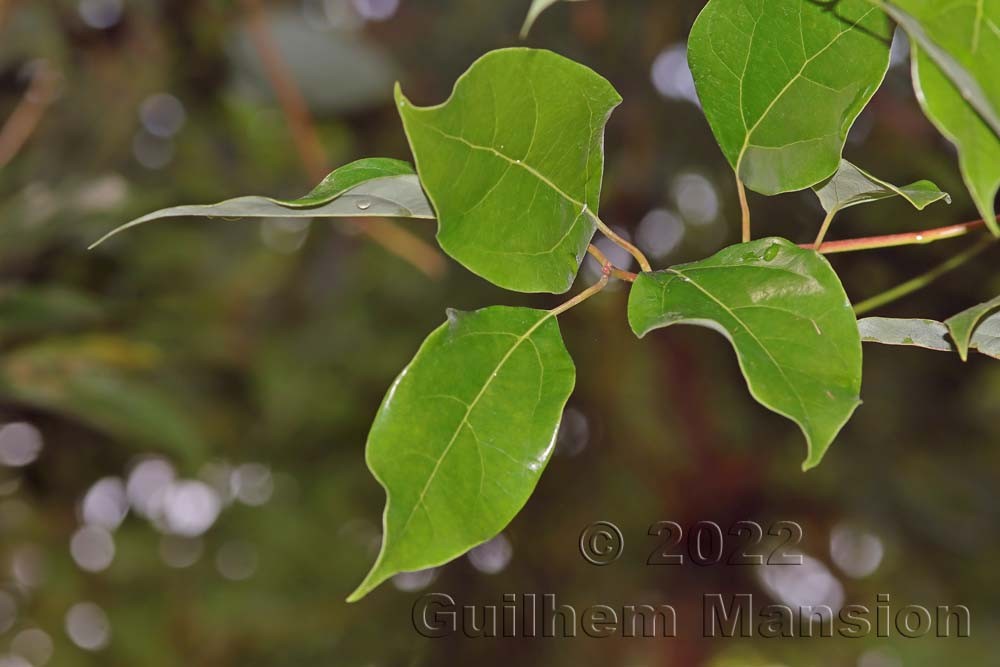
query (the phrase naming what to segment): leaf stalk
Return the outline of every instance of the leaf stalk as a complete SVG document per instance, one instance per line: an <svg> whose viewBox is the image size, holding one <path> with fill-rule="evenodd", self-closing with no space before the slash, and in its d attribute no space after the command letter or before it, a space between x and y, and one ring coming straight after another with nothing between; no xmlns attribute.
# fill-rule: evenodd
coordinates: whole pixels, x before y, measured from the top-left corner
<svg viewBox="0 0 1000 667"><path fill-rule="evenodd" d="M988 237L983 239L963 252L954 256L925 273L884 292L859 303L854 308L856 315L862 315L900 299L925 287L944 275L960 267L989 248L997 240L992 237Z"/></svg>

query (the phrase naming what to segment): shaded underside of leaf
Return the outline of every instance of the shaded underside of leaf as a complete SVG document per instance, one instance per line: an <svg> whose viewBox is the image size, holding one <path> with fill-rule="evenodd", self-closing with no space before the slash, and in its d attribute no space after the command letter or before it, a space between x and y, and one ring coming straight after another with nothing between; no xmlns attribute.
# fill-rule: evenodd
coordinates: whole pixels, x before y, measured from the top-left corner
<svg viewBox="0 0 1000 667"><path fill-rule="evenodd" d="M561 1L580 1L578 0L532 0L524 23L521 30L520 35L522 39L528 35L534 23L541 14L547 9Z"/></svg>
<svg viewBox="0 0 1000 667"><path fill-rule="evenodd" d="M1000 186L1000 138L964 100L958 90L942 71L915 43L912 47L912 77L917 97L926 115L935 125L958 149L961 172L975 204L983 219L994 234L1000 236L1000 226L997 222L994 201Z"/></svg>
<svg viewBox="0 0 1000 667"><path fill-rule="evenodd" d="M981 353L1000 360L1000 312L996 312L980 322L973 334L970 347L977 350Z"/></svg>
<svg viewBox="0 0 1000 667"><path fill-rule="evenodd" d="M348 601L358 600L393 574L440 565L500 533L527 501L550 457L563 410L575 383L575 368L563 344L557 321L549 312L522 308L493 307L473 312L449 312L448 321L429 336L407 368L399 375L381 405L368 438L366 456L369 468L386 491L382 547L374 567Z"/></svg>
<svg viewBox="0 0 1000 667"><path fill-rule="evenodd" d="M996 135L1000 137L1000 79L996 71L996 63L1000 61L1000 2L992 0L885 0L878 4L909 34L910 38L936 65L951 83L957 94L971 106Z"/></svg>
<svg viewBox="0 0 1000 667"><path fill-rule="evenodd" d="M363 183L377 179L399 176L415 175L413 168L408 162L386 158L365 158L343 166L332 172L307 195L293 200L285 200L275 199L274 201L285 206L299 208L315 207L327 203Z"/></svg>
<svg viewBox="0 0 1000 667"><path fill-rule="evenodd" d="M889 64L890 23L884 14L865 0L842 0L836 3L778 0L711 0L696 20L688 44L689 61L704 111L723 152L740 179L751 189L768 195L807 188L830 176L836 170L849 128L881 83Z"/></svg>
<svg viewBox="0 0 1000 667"><path fill-rule="evenodd" d="M939 351L949 352L954 350L947 327L941 322L927 319L870 317L859 320L858 325L863 342L873 342L889 345L914 346Z"/></svg>
<svg viewBox="0 0 1000 667"><path fill-rule="evenodd" d="M950 204L951 200L949 194L943 192L932 182L925 180L918 181L908 185L897 187L874 176L846 160L841 161L836 173L826 181L813 187L826 213L833 213L849 207L893 197L902 197L918 210L922 210L932 203L943 200Z"/></svg>
<svg viewBox="0 0 1000 667"><path fill-rule="evenodd" d="M514 291L563 293L571 287L596 226L604 162L603 138L606 121L621 99L610 83L589 69L549 51L519 48L494 51L477 60L458 80L449 99L436 107L415 107L396 86L396 100L422 183L439 218L438 240L443 250L471 271L500 286Z"/></svg>
<svg viewBox="0 0 1000 667"><path fill-rule="evenodd" d="M311 194L302 199L285 201L259 196L240 197L209 205L183 205L158 210L117 227L90 246L95 247L120 232L157 219L187 216L228 219L251 218L326 218L349 217L393 217L423 219L434 219L434 213L422 189L418 178L407 165L409 174L389 176L375 176L369 180L361 180L335 194L335 190L344 187L345 181L333 178L338 170L326 178L330 183L318 194ZM380 173L376 170L360 170L355 162L348 175L356 180L365 173L372 175ZM306 201L323 201L319 204L307 206ZM400 165L406 164L392 160Z"/></svg>
<svg viewBox="0 0 1000 667"><path fill-rule="evenodd" d="M967 359L970 346L974 335L979 332L980 324L985 317L994 311L1000 310L1000 296L991 300L968 309L948 319L945 323L953 338L960 356L963 360Z"/></svg>
<svg viewBox="0 0 1000 667"><path fill-rule="evenodd" d="M732 246L705 260L639 276L631 291L628 314L633 331L640 337L655 329L678 324L694 324L718 331L732 343L752 394L762 405L797 422L809 444L804 470L817 465L832 441L859 405L861 378L861 341L853 311L836 273L821 255L774 237Z"/></svg>

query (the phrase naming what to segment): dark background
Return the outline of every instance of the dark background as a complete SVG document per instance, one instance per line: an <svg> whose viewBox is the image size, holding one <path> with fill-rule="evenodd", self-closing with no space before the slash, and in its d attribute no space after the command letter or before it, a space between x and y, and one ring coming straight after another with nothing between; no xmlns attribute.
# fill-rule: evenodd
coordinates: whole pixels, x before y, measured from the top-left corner
<svg viewBox="0 0 1000 667"><path fill-rule="evenodd" d="M552 307L563 298L505 294L448 260L430 258L419 271L347 222L165 220L130 232L90 252L86 245L117 224L159 207L253 194L299 196L327 169L367 155L410 158L390 94L397 79L416 103L439 103L471 62L489 49L514 45L528 1L310 0L271 3L149 0L0 1L0 124L0 254L0 498L0 665L240 665L607 664L697 667L996 665L1000 540L1000 363L909 349L866 346L864 404L816 470L803 474L804 441L796 426L752 402L726 341L704 330L685 327L634 340L623 316L627 292L618 285L560 319L579 376L555 454L533 497L500 539L434 572L399 577L354 606L343 603L378 551L383 493L363 464L365 434L383 393L448 307L518 304ZM737 240L739 212L732 177L685 80L683 43L702 2L592 2L559 5L542 17L528 41L584 62L611 80L626 100L608 124L603 219L636 239L659 267L701 257ZM871 172L899 184L929 177L955 198L918 214L898 200L852 209L838 218L831 239L928 228L977 218L959 177L954 151L923 118L910 87L905 48L898 48L885 84L856 124L845 154ZM499 604L503 593L550 593L575 606L670 603L680 616L676 639L428 640L415 633L409 617L417 596L430 591L450 593L461 604ZM964 604L972 611L972 637L829 639L700 639L702 595L753 593L756 604L867 604L888 592L892 606ZM725 532L739 520L799 522L804 529L803 566L646 566L659 540L646 532L658 520L718 522ZM853 299L863 299L922 272L970 243L959 241L831 258ZM1000 293L997 249L879 314L942 318ZM807 191L767 199L751 194L756 233L810 241L823 214ZM584 562L576 545L582 528L598 519L615 521L626 536L622 559L601 569ZM433 240L433 223L401 220L419 239ZM580 286L595 276L588 259Z"/></svg>

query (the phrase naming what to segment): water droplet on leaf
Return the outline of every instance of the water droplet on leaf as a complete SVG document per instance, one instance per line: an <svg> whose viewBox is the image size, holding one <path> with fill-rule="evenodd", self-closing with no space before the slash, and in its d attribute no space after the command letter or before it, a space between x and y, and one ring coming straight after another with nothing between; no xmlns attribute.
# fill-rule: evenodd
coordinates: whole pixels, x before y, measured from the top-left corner
<svg viewBox="0 0 1000 667"><path fill-rule="evenodd" d="M357 208L361 210L366 210L370 208L372 204L371 200L364 199L366 200L361 200L357 202Z"/></svg>

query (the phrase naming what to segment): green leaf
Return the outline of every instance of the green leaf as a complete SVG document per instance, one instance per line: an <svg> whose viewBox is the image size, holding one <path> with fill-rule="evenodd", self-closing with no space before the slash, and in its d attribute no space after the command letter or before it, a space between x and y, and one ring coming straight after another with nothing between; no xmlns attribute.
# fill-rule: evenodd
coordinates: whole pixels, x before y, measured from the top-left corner
<svg viewBox="0 0 1000 667"><path fill-rule="evenodd" d="M960 356L963 361L967 360L969 348L975 333L979 333L978 328L983 318L992 312L1000 309L1000 296L991 300L968 309L948 319L945 323L953 338ZM983 335L989 336L988 332Z"/></svg>
<svg viewBox="0 0 1000 667"><path fill-rule="evenodd" d="M862 359L860 335L852 307L835 272L821 255L782 239L770 238L732 246L707 259L653 273L641 273L632 289L628 310L631 327L640 338L652 330L678 324L695 324L720 332L732 343L752 395L762 405L798 423L807 439L808 453L802 469L813 468L860 403Z"/></svg>
<svg viewBox="0 0 1000 667"><path fill-rule="evenodd" d="M396 99L422 183L439 217L438 241L444 251L473 272L502 287L516 291L564 293L571 286L595 229L604 165L603 134L608 115L622 100L610 83L586 67L548 51L518 48L493 51L479 59L459 78L449 99L436 107L415 107L396 86Z"/></svg>
<svg viewBox="0 0 1000 667"><path fill-rule="evenodd" d="M934 63L950 81L958 94L972 106L996 135L1000 137L1000 79L997 75L996 63L1000 61L1000 3L992 0L891 0L878 3L909 35L911 39Z"/></svg>
<svg viewBox="0 0 1000 667"><path fill-rule="evenodd" d="M283 200L257 196L240 197L209 205L189 205L166 208L143 216L114 229L89 247L95 247L120 232L153 220L170 217L190 216L216 218L282 218L371 217L392 217L434 219L434 213L411 166L404 162L377 158L361 160L344 166L331 173L309 194L299 199Z"/></svg>
<svg viewBox="0 0 1000 667"><path fill-rule="evenodd" d="M0 288L0 338L7 340L12 337L43 334L51 336L57 330L76 328L97 322L102 314L99 304L87 294L63 287L18 285Z"/></svg>
<svg viewBox="0 0 1000 667"><path fill-rule="evenodd" d="M772 0L711 0L696 20L689 39L689 61L701 102L719 145L741 181L757 193L774 194L807 188L829 177L837 168L849 129L880 84L888 67L891 30L887 17L865 0L842 0L835 2Z"/></svg>
<svg viewBox="0 0 1000 667"><path fill-rule="evenodd" d="M533 0L520 33L522 39L526 38L534 23L541 14L550 7L561 0ZM580 1L578 0L564 0L567 1Z"/></svg>
<svg viewBox="0 0 1000 667"><path fill-rule="evenodd" d="M968 105L955 86L926 54L914 44L912 56L912 76L917 97L926 115L945 136L958 148L960 169L966 184L982 218L994 234L1000 237L1000 226L997 222L994 203L1000 184L1000 138L973 108Z"/></svg>
<svg viewBox="0 0 1000 667"><path fill-rule="evenodd" d="M829 179L813 187L826 213L832 214L849 207L898 196L905 199L918 210L922 210L929 205L940 200L951 202L950 196L942 191L932 182L923 180L904 186L898 187L877 178L846 160L841 160L837 172Z"/></svg>
<svg viewBox="0 0 1000 667"><path fill-rule="evenodd" d="M996 312L983 320L975 330L973 334L970 347L977 350L981 353L1000 360L1000 312Z"/></svg>
<svg viewBox="0 0 1000 667"><path fill-rule="evenodd" d="M160 363L160 352L155 348L116 337L100 336L50 339L8 352L0 364L0 398L65 416L112 436L125 445L146 449L150 447L177 457L192 465L204 459L207 444L187 411L181 407L158 385L150 371Z"/></svg>
<svg viewBox="0 0 1000 667"><path fill-rule="evenodd" d="M948 328L942 323L934 320L913 318L909 319L872 317L859 320L858 324L862 341L893 345L915 346L938 351L952 352L955 348L948 336Z"/></svg>
<svg viewBox="0 0 1000 667"><path fill-rule="evenodd" d="M387 492L382 549L371 571L348 600L357 601L393 574L440 565L498 534L526 503L550 457L563 408L575 384L575 368L563 344L556 318L549 312L523 308L493 307L473 312L449 311L448 321L429 336L412 361L392 385L379 410L368 439L366 456L369 468Z"/></svg>
<svg viewBox="0 0 1000 667"><path fill-rule="evenodd" d="M386 158L366 158L345 165L333 171L308 194L300 198L292 200L272 200L289 207L304 208L319 206L328 203L360 185L376 179L415 175L413 168L408 162Z"/></svg>

